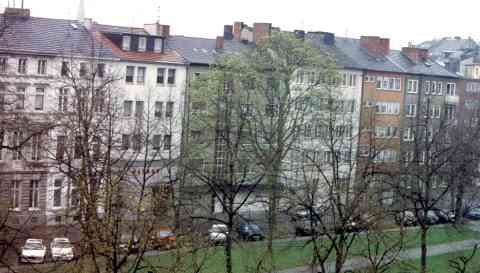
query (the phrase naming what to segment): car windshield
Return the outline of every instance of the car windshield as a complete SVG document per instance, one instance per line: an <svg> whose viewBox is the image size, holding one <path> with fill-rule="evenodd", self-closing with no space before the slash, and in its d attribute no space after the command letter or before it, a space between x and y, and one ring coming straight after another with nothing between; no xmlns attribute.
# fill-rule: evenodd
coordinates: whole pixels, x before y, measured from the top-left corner
<svg viewBox="0 0 480 273"><path fill-rule="evenodd" d="M227 232L227 227L222 225L214 225L216 226L212 226L212 231L215 232Z"/></svg>
<svg viewBox="0 0 480 273"><path fill-rule="evenodd" d="M473 208L472 210L471 208L471 213L478 214L480 214L480 208Z"/></svg>
<svg viewBox="0 0 480 273"><path fill-rule="evenodd" d="M71 242L62 241L58 241L60 242L55 242L53 245L53 247L58 248L70 248L72 247L70 243Z"/></svg>
<svg viewBox="0 0 480 273"><path fill-rule="evenodd" d="M260 231L260 227L259 229L258 225L254 224L247 224L249 225L245 225L245 230Z"/></svg>
<svg viewBox="0 0 480 273"><path fill-rule="evenodd" d="M24 249L29 250L41 250L43 249L43 245L40 243L27 243L26 245L25 243Z"/></svg>
<svg viewBox="0 0 480 273"><path fill-rule="evenodd" d="M162 231L159 231L158 235L160 238L164 238L174 236L173 232L171 231L166 230Z"/></svg>

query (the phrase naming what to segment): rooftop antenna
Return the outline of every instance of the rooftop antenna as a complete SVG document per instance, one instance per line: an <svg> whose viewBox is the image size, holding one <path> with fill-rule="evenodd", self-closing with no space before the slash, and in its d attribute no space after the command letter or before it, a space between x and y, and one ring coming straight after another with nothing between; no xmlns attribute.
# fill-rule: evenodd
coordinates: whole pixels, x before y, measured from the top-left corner
<svg viewBox="0 0 480 273"><path fill-rule="evenodd" d="M160 23L160 6L158 6L157 9L157 24Z"/></svg>
<svg viewBox="0 0 480 273"><path fill-rule="evenodd" d="M346 27L345 30L345 38L348 38L348 27Z"/></svg>
<svg viewBox="0 0 480 273"><path fill-rule="evenodd" d="M21 9L25 8L24 7L24 0L22 0L21 3Z"/></svg>
<svg viewBox="0 0 480 273"><path fill-rule="evenodd" d="M13 0L13 7L14 9L16 5L15 4L15 0Z"/></svg>

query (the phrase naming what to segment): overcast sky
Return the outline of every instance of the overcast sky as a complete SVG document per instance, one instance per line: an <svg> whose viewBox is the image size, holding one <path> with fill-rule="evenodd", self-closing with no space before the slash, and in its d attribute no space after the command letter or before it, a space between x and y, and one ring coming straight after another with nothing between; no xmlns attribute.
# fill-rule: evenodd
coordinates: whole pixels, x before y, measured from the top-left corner
<svg viewBox="0 0 480 273"><path fill-rule="evenodd" d="M416 44L426 40L448 36L455 36L479 38L477 22L479 2L472 0L353 0L314 1L306 0L173 0L166 1L151 0L85 0L85 15L100 23L130 26L141 26L145 23L155 22L159 18L161 24L170 24L172 34L213 38L223 33L223 25L231 24L235 21L242 21L250 25L254 22L268 22L285 30L301 29L313 31L324 31L333 32L339 36L358 37L362 35L377 35L390 38L392 48L397 49L411 42ZM25 7L31 9L32 16L71 19L76 18L79 0L25 0ZM0 7L4 7L10 2L19 6L22 0L0 0Z"/></svg>

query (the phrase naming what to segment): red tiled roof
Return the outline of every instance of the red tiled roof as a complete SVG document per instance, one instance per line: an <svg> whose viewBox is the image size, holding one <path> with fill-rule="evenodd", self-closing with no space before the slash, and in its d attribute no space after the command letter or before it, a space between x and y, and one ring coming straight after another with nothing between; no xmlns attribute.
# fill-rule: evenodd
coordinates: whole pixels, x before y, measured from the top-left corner
<svg viewBox="0 0 480 273"><path fill-rule="evenodd" d="M184 59L175 51L167 51L163 53L145 52L141 52L125 51L121 49L110 40L106 36L99 32L96 32L95 35L98 40L103 44L111 49L114 54L120 58L125 60L138 61L168 62L175 63L181 63L181 64L185 63Z"/></svg>

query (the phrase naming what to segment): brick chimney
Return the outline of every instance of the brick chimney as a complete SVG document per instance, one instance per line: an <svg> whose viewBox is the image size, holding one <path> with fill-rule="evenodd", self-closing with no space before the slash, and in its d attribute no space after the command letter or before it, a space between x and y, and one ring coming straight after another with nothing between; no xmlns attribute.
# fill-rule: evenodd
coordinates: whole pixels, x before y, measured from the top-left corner
<svg viewBox="0 0 480 273"><path fill-rule="evenodd" d="M253 40L256 45L257 45L263 40L269 36L270 36L271 32L271 28L272 28L270 23L254 23L253 26Z"/></svg>
<svg viewBox="0 0 480 273"><path fill-rule="evenodd" d="M244 24L243 22L234 22L233 31L233 39L237 41L240 41L241 37L241 32L243 28Z"/></svg>
<svg viewBox="0 0 480 273"><path fill-rule="evenodd" d="M419 62L423 62L428 56L428 50L426 49L418 48L414 46L410 46L406 47L403 47L402 49L402 53L408 57L411 61L415 63Z"/></svg>
<svg viewBox="0 0 480 273"><path fill-rule="evenodd" d="M374 56L377 57L387 56L390 50L389 44L390 46L389 39L387 38L382 38L378 36L361 36L360 41L360 46L366 50L369 54Z"/></svg>
<svg viewBox="0 0 480 273"><path fill-rule="evenodd" d="M16 17L23 18L25 19L30 17L30 10L28 9L20 8L16 8L6 7L4 11L4 15L8 17Z"/></svg>
<svg viewBox="0 0 480 273"><path fill-rule="evenodd" d="M215 49L220 50L218 49L223 49L224 45L224 37L222 36L217 36L216 38L216 42Z"/></svg>
<svg viewBox="0 0 480 273"><path fill-rule="evenodd" d="M168 37L170 34L170 26L168 25L163 25L158 23L154 23L152 24L144 24L144 28L147 33L151 35L159 36L164 37Z"/></svg>

